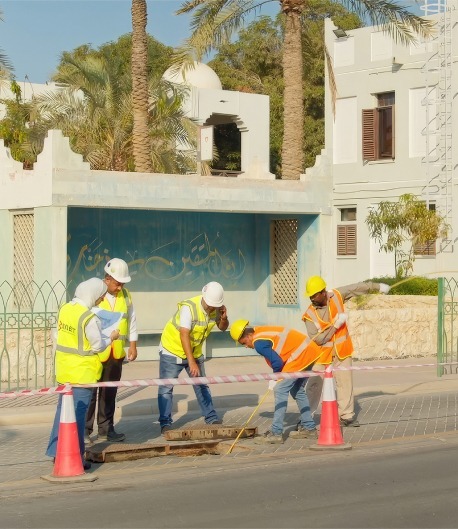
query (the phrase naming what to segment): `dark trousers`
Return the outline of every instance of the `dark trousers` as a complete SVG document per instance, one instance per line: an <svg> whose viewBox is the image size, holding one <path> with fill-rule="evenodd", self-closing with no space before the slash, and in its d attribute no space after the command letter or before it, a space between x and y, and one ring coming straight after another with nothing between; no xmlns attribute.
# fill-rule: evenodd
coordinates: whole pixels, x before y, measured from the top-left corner
<svg viewBox="0 0 458 529"><path fill-rule="evenodd" d="M98 395L98 405L97 416L98 434L105 435L110 431L114 431L114 416L116 404L117 387L101 387L93 389L92 397L87 411L86 420L86 434L90 434L93 432L97 399ZM100 381L120 381L122 372L123 359L114 359L111 355L107 362L103 363L102 375Z"/></svg>

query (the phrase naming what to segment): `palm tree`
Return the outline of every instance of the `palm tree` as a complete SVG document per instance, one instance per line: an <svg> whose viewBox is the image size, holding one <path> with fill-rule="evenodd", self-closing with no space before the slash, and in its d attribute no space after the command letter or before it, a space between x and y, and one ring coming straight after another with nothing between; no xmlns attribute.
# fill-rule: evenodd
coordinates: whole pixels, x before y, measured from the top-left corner
<svg viewBox="0 0 458 529"><path fill-rule="evenodd" d="M102 54L81 49L74 53L64 53L57 72L52 79L63 88L58 92L49 92L36 98L33 103L41 118L40 127L44 135L47 130L58 127L69 138L73 149L82 155L91 165L92 169L125 171L138 169L134 156L133 117L130 76L118 75L122 66L115 54ZM150 172L182 172L190 169L192 165L183 153L177 153L175 148L178 143L190 151L192 147L181 103L183 95L152 80L147 87L148 98L147 117L148 123L147 138Z"/></svg>
<svg viewBox="0 0 458 529"><path fill-rule="evenodd" d="M148 113L148 76L147 67L148 57L146 28L147 20L147 9L146 0L132 0L132 58L131 62L132 74L132 93L133 115L133 152L136 171L149 173L153 171L151 159L151 152L149 132Z"/></svg>
<svg viewBox="0 0 458 529"><path fill-rule="evenodd" d="M192 33L177 55L177 60L188 60L195 52L199 60L213 48L229 41L233 33L243 24L246 19L259 11L263 5L270 1L278 1L284 25L283 52L284 108L284 132L282 148L282 179L296 180L304 170L302 145L303 135L304 114L302 79L303 67L303 55L301 39L303 14L309 6L309 1L305 0L187 0L176 13L193 13L191 24ZM397 41L404 43L415 41L417 35L428 38L432 31L432 22L416 16L393 0L333 0L359 16L363 20L367 20L373 25L380 27Z"/></svg>

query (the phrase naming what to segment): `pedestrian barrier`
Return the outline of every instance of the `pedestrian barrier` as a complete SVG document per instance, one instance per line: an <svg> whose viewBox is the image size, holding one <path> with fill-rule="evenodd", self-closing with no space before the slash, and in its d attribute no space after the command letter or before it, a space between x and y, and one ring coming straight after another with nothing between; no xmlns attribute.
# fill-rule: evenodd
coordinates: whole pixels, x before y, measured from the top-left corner
<svg viewBox="0 0 458 529"><path fill-rule="evenodd" d="M51 475L42 476L42 479L53 482L61 482L95 481L98 476L87 474L84 471L82 459L80 451L77 426L74 407L73 392L70 390L62 395L62 402L60 420L58 434L57 448L53 472Z"/></svg>
<svg viewBox="0 0 458 529"><path fill-rule="evenodd" d="M338 450L347 450L352 448L350 443L344 443L339 417L334 382L332 366L328 366L325 371L324 377L322 399L322 408L319 434L317 443L311 446L310 449L315 450L325 450L329 449Z"/></svg>

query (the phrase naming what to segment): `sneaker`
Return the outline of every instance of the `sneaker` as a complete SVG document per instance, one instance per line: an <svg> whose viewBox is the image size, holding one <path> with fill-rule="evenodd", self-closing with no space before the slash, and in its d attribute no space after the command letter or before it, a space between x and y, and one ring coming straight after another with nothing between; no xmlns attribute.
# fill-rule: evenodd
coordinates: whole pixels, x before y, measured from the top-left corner
<svg viewBox="0 0 458 529"><path fill-rule="evenodd" d="M216 420L211 423L208 424L212 425L222 425L223 423L224 422L220 419L218 419Z"/></svg>
<svg viewBox="0 0 458 529"><path fill-rule="evenodd" d="M317 439L318 437L318 432L316 428L312 429L309 430L299 425L298 430L297 430L290 432L289 437L293 439Z"/></svg>
<svg viewBox="0 0 458 529"><path fill-rule="evenodd" d="M255 437L253 441L257 444L283 444L283 436L274 434L272 432L268 431L261 436Z"/></svg>
<svg viewBox="0 0 458 529"><path fill-rule="evenodd" d="M125 440L125 434L121 433L118 433L113 430L114 431L109 431L106 435L98 433L97 440L100 441L106 441L121 442Z"/></svg>
<svg viewBox="0 0 458 529"><path fill-rule="evenodd" d="M90 437L90 435L89 434L85 434L84 439L84 444L90 446L92 446L94 443Z"/></svg>
<svg viewBox="0 0 458 529"><path fill-rule="evenodd" d="M163 425L165 426L161 426L161 434L164 434L168 431L172 430L171 426L169 425Z"/></svg>
<svg viewBox="0 0 458 529"><path fill-rule="evenodd" d="M360 427L360 424L356 418L350 419L348 419L340 418L340 425L344 427Z"/></svg>

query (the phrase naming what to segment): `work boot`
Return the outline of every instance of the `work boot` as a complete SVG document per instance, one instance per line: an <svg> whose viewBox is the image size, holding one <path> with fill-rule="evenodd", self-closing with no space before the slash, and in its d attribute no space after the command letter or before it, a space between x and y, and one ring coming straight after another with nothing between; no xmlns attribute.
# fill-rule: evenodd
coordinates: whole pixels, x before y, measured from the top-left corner
<svg viewBox="0 0 458 529"><path fill-rule="evenodd" d="M341 418L340 419L340 425L344 427L360 427L360 424L356 418L349 419Z"/></svg>
<svg viewBox="0 0 458 529"><path fill-rule="evenodd" d="M172 427L169 425L165 425L161 426L161 434L163 435L168 431L172 430Z"/></svg>
<svg viewBox="0 0 458 529"><path fill-rule="evenodd" d="M272 432L268 431L261 436L255 437L253 441L257 444L283 444L283 436L274 434Z"/></svg>
<svg viewBox="0 0 458 529"><path fill-rule="evenodd" d="M312 429L309 430L299 425L298 430L297 430L290 432L289 437L293 439L317 439L318 437L318 432L316 428Z"/></svg>
<svg viewBox="0 0 458 529"><path fill-rule="evenodd" d="M106 441L121 442L125 440L125 434L121 433L118 433L113 430L114 431L110 431L106 434L98 434L97 439L98 441L102 441L102 442Z"/></svg>

